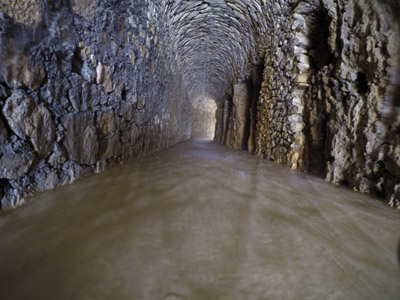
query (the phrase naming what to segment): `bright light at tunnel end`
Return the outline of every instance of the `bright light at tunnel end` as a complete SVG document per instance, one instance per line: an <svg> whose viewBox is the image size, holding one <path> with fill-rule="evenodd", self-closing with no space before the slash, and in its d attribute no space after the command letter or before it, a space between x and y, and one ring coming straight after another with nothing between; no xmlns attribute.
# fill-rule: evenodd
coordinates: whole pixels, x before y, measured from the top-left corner
<svg viewBox="0 0 400 300"><path fill-rule="evenodd" d="M217 107L216 100L208 96L200 95L192 100L191 106L192 110L192 114L191 121L192 129L191 138L198 140L212 140L214 139L216 123L216 113Z"/></svg>

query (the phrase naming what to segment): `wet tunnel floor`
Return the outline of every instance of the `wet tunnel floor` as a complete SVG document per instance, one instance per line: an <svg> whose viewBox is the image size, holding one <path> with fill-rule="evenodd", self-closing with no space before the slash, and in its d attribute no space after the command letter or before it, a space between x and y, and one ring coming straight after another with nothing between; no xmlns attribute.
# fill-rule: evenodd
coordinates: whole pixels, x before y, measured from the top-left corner
<svg viewBox="0 0 400 300"><path fill-rule="evenodd" d="M201 300L222 299L400 299L400 274L396 259L396 245L399 237L400 214L373 198L327 184L322 180L211 142L187 141L163 151L155 153L67 186L39 195L29 204L0 218L0 299L197 299Z"/></svg>

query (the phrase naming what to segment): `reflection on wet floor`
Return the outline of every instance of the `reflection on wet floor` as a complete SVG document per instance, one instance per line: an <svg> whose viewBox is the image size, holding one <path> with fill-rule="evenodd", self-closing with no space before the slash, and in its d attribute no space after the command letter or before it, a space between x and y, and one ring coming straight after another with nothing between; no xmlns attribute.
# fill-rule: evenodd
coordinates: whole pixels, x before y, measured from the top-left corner
<svg viewBox="0 0 400 300"><path fill-rule="evenodd" d="M201 141L188 141L75 183L38 196L28 205L0 218L0 299L197 299L201 300L222 299L400 299L400 271L395 259L400 225L400 213L367 196L327 184L322 180L214 143Z"/></svg>

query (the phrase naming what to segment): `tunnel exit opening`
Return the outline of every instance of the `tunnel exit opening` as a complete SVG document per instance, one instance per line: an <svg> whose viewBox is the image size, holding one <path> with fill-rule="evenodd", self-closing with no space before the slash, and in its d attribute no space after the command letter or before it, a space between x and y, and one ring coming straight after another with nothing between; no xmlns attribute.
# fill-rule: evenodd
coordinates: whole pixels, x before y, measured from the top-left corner
<svg viewBox="0 0 400 300"><path fill-rule="evenodd" d="M214 139L216 123L216 114L217 108L216 101L212 98L208 96L199 96L192 101L192 117L191 124L192 129L191 136L193 139L204 140L212 140Z"/></svg>

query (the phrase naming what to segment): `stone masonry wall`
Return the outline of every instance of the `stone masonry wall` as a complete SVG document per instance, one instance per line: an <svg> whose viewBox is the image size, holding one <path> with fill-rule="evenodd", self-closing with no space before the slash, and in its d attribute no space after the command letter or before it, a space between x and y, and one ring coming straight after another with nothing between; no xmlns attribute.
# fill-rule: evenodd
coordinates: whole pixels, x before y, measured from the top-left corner
<svg viewBox="0 0 400 300"><path fill-rule="evenodd" d="M138 154L159 149L188 138L190 133L190 126L184 116L189 108L186 104L187 93L183 88L180 72L172 72L167 57L168 49L162 39L164 27L158 23L157 10L152 0L121 1L61 1L21 1L0 0L0 9L0 133L0 190L1 208L6 209L20 205L26 195L68 183L85 174L101 171L109 164L123 161Z"/></svg>
<svg viewBox="0 0 400 300"><path fill-rule="evenodd" d="M304 169L304 161L301 159L303 150L302 145L304 141L303 126L301 120L302 107L299 99L305 88L303 73L305 66L295 54L299 51L294 46L296 36L291 25L291 18L292 12L284 1L281 6L273 7L270 12L272 27L266 39L266 45L264 79L261 86L260 98L258 104L255 139L255 154L262 157L299 169Z"/></svg>
<svg viewBox="0 0 400 300"><path fill-rule="evenodd" d="M275 13L273 27L267 40L264 76L258 107L255 142L257 155L288 165L295 169L304 170L324 176L328 182L348 185L359 191L373 193L386 198L390 205L398 207L400 199L400 187L399 86L399 46L400 36L399 23L393 12L393 3L381 3L365 0L340 1L332 0L317 1L297 1Z"/></svg>

